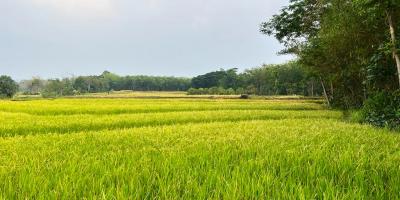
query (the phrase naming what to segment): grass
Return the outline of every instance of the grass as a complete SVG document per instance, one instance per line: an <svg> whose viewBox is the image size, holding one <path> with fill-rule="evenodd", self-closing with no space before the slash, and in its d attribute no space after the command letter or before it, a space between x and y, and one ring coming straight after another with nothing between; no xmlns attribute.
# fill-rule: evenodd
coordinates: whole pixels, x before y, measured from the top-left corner
<svg viewBox="0 0 400 200"><path fill-rule="evenodd" d="M324 109L323 105L301 100L267 100L173 99L57 99L52 100L18 101L0 101L0 199L209 199L397 199L400 192L400 136L396 133L363 125L343 122L341 112Z"/></svg>

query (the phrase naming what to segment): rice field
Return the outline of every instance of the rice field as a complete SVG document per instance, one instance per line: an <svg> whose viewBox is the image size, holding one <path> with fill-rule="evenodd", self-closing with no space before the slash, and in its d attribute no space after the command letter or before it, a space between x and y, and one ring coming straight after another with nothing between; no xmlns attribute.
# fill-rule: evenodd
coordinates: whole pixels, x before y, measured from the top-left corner
<svg viewBox="0 0 400 200"><path fill-rule="evenodd" d="M340 111L328 110L320 103L306 100L247 100L225 99L139 99L117 98L113 99L80 98L76 99L35 100L29 101L0 101L0 199L396 199L400 198L400 137L398 133L363 125L345 122Z"/></svg>

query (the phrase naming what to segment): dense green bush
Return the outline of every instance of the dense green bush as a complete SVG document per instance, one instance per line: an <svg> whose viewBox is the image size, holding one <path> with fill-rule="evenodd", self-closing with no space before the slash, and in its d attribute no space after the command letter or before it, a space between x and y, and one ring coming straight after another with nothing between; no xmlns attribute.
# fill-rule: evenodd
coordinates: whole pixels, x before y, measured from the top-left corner
<svg viewBox="0 0 400 200"><path fill-rule="evenodd" d="M395 128L396 129L400 128L400 90L393 92L389 92L385 91L376 93L376 94L371 96L368 100L366 100L363 107L361 111L361 116L363 121L370 124L381 127Z"/></svg>
<svg viewBox="0 0 400 200"><path fill-rule="evenodd" d="M0 77L0 98L5 98L3 97L9 98L13 97L16 93L18 90L18 86L16 82L10 77L8 76L3 76L5 75L1 76Z"/></svg>
<svg viewBox="0 0 400 200"><path fill-rule="evenodd" d="M232 88L225 89L221 87L213 87L209 88L197 88L199 89L194 88L190 88L187 92L188 95L238 95L243 94L244 90L241 88L236 89L236 90Z"/></svg>

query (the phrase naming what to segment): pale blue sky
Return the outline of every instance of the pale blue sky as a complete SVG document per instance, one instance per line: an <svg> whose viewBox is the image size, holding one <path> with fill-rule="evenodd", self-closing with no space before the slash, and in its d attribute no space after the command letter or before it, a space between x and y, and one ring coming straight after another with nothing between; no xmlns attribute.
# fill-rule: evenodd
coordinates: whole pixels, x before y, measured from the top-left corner
<svg viewBox="0 0 400 200"><path fill-rule="evenodd" d="M287 4L289 0L0 0L0 74L7 74L19 80L36 76L51 78L79 75L97 74L107 70L123 75L131 74L191 76L223 68L237 67L241 69L255 67L265 63L282 63L290 58L286 56L279 56L275 53L282 48L274 38L261 35L258 30L260 23L274 14L283 6Z"/></svg>

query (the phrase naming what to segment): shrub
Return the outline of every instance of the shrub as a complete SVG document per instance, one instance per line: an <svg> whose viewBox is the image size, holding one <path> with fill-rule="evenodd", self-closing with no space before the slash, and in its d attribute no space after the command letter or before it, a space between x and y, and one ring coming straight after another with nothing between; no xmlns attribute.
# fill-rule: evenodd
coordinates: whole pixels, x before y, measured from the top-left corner
<svg viewBox="0 0 400 200"><path fill-rule="evenodd" d="M225 93L227 95L234 95L236 93L234 89L232 88L230 88L226 90Z"/></svg>
<svg viewBox="0 0 400 200"><path fill-rule="evenodd" d="M366 100L363 107L361 111L361 117L364 122L380 127L396 128L400 128L400 90L393 92L387 92L385 91L376 93L376 94L371 96L368 100Z"/></svg>
<svg viewBox="0 0 400 200"><path fill-rule="evenodd" d="M243 89L239 90L241 91L236 91L232 88L225 89L221 87L212 87L210 88L200 88L198 89L194 88L190 88L187 92L188 95L230 95L241 94L243 93Z"/></svg>
<svg viewBox="0 0 400 200"><path fill-rule="evenodd" d="M189 90L188 88L187 94L190 95L194 95L198 94L198 90L194 88L190 88Z"/></svg>
<svg viewBox="0 0 400 200"><path fill-rule="evenodd" d="M245 90L242 88L240 87L236 89L235 93L240 95L245 93Z"/></svg>
<svg viewBox="0 0 400 200"><path fill-rule="evenodd" d="M208 94L214 95L218 95L220 91L221 90L217 87L212 87L208 89Z"/></svg>

